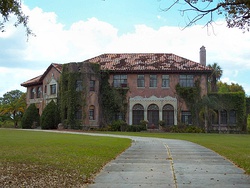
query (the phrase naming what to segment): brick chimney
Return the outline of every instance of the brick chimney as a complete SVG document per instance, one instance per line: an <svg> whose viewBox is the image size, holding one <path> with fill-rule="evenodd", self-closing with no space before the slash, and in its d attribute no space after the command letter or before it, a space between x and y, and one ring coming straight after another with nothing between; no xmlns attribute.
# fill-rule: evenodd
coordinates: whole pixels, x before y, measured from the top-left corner
<svg viewBox="0 0 250 188"><path fill-rule="evenodd" d="M206 66L206 50L204 46L203 45L200 49L200 63L205 66Z"/></svg>

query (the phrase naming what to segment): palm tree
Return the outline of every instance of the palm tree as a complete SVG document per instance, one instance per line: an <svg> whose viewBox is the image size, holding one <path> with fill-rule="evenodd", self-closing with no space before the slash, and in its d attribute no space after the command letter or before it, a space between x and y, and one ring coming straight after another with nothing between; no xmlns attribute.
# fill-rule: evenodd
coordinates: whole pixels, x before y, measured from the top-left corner
<svg viewBox="0 0 250 188"><path fill-rule="evenodd" d="M211 65L208 65L208 67L212 68L213 71L212 72L210 76L209 75L209 79L211 86L211 91L213 92L217 92L218 88L217 87L217 83L220 79L222 75L223 71L220 66L216 63L215 63Z"/></svg>
<svg viewBox="0 0 250 188"><path fill-rule="evenodd" d="M200 119L204 121L205 127L205 131L207 134L208 128L208 126L211 125L214 118L217 118L217 114L215 110L214 109L218 108L218 101L216 97L210 96L206 95L208 96L204 96L199 103L199 107L200 107L199 111L199 115Z"/></svg>
<svg viewBox="0 0 250 188"><path fill-rule="evenodd" d="M17 127L18 123L20 120L26 108L26 93L23 93L16 90L17 91L12 91L5 94L4 95L5 99L2 98L0 99L6 102L4 103L1 102L0 107L0 116L6 115L11 118L14 123L15 128ZM14 96L16 97L13 97Z"/></svg>

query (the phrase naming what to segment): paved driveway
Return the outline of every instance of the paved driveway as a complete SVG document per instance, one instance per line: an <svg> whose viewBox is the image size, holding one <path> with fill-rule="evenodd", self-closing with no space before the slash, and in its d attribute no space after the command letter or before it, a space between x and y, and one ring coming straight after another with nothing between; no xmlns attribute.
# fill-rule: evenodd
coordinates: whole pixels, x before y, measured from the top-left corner
<svg viewBox="0 0 250 188"><path fill-rule="evenodd" d="M118 188L149 187L164 188L168 187L183 188L195 188L208 187L229 188L233 187L238 188L250 188L250 176L244 174L243 170L237 167L229 161L211 150L197 144L186 141L170 139L147 138L128 136L106 135L104 136L111 136L118 137L133 139L132 146L115 159L106 165L103 169L96 177L93 184L87 186L90 188Z"/></svg>
<svg viewBox="0 0 250 188"><path fill-rule="evenodd" d="M106 165L96 177L93 184L88 185L89 188L128 188L141 187L145 188L149 187L162 188L170 187L179 188L200 188L204 187L221 188L250 188L250 176L244 174L243 170L237 167L229 161L211 150L197 144L186 141L170 139L147 138L130 136L109 135L105 134L85 133L70 133L75 134L83 134L97 136L109 136L114 137L129 138L133 140L131 147L129 148L114 160L113 160Z"/></svg>

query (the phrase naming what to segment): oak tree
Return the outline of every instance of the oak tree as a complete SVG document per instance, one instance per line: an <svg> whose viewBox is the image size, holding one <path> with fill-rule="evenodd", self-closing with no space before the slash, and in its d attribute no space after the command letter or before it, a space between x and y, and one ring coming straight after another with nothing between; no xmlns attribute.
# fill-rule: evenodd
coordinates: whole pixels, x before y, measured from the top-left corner
<svg viewBox="0 0 250 188"><path fill-rule="evenodd" d="M3 32L5 31L5 27L6 21L7 23L12 15L13 15L16 17L16 21L14 24L15 28L16 27L21 24L25 27L26 31L26 36L33 35L33 34L31 30L28 25L28 23L29 17L23 13L22 7L21 4L22 3L21 0L1 0L0 3L0 16L1 14L0 23L0 31Z"/></svg>
<svg viewBox="0 0 250 188"><path fill-rule="evenodd" d="M214 16L215 14L222 15L226 18L227 26L230 28L238 28L240 29L249 31L250 25L250 1L248 0L174 0L173 4L172 2L166 9L163 10L167 11L173 7L179 5L180 5L180 12L184 15L187 13L195 13L192 17L188 17L189 21L186 26L190 26L194 24L199 20L200 20L206 16L210 17L209 18L206 24L206 27L214 22ZM184 7L186 8L181 8Z"/></svg>

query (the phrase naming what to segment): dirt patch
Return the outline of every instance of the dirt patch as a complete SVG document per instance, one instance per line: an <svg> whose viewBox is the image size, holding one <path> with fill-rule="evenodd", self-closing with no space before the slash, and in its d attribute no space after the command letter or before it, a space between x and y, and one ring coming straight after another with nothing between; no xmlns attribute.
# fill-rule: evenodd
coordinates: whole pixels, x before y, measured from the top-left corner
<svg viewBox="0 0 250 188"><path fill-rule="evenodd" d="M75 188L81 187L85 187L86 179L83 175L82 178L78 173L73 171L69 172L63 171L49 167L50 166L41 165L19 164L15 164L7 163L5 164L0 164L0 187L9 188L17 187L18 188L24 187L28 188L39 187L77 187Z"/></svg>

